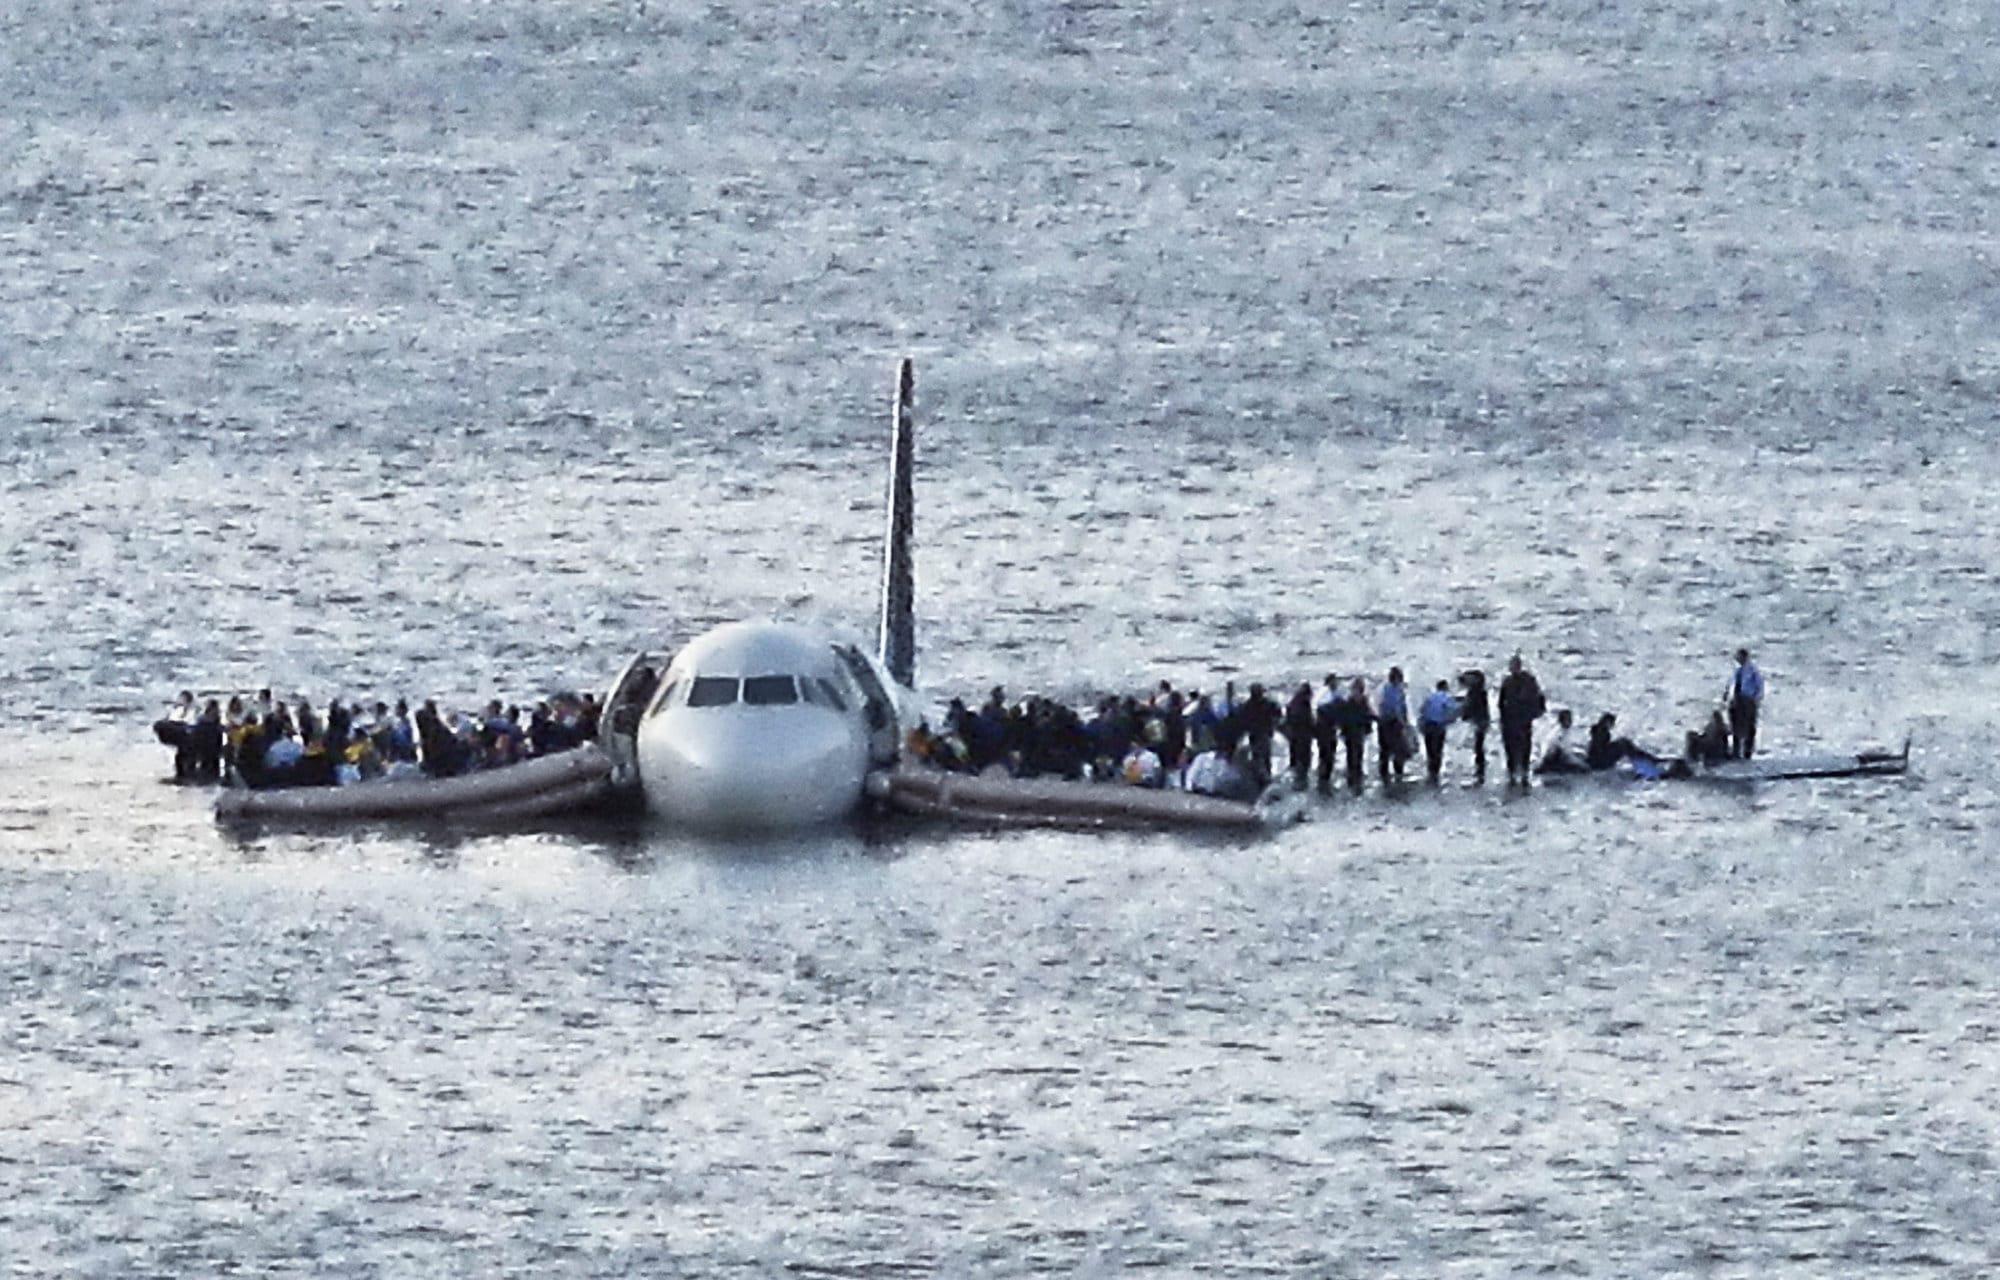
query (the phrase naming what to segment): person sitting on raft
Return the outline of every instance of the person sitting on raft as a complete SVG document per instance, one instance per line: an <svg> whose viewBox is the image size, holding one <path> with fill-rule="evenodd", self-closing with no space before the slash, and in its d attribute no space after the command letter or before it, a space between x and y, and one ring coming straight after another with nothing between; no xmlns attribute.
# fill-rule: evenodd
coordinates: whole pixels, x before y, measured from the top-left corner
<svg viewBox="0 0 2000 1280"><path fill-rule="evenodd" d="M1547 775L1578 774L1590 771L1586 762L1575 750L1570 741L1574 718L1569 708L1562 708L1557 713L1557 728L1554 738L1536 769L1536 773Z"/></svg>
<svg viewBox="0 0 2000 1280"><path fill-rule="evenodd" d="M1157 789L1164 787L1164 776L1159 755L1142 741L1134 743L1121 764L1120 773L1124 782L1129 785Z"/></svg>
<svg viewBox="0 0 2000 1280"><path fill-rule="evenodd" d="M1219 745L1197 754L1187 767L1184 777L1184 789L1190 793L1234 800L1255 800L1258 789L1248 771L1236 763Z"/></svg>
<svg viewBox="0 0 2000 1280"><path fill-rule="evenodd" d="M907 734L905 741L905 749L913 761L948 772L969 772L969 760L964 744L953 731L939 734L931 730L927 720L922 720Z"/></svg>
<svg viewBox="0 0 2000 1280"><path fill-rule="evenodd" d="M323 738L306 745L283 730L284 726L275 713L266 719L261 729L245 736L238 757L238 771L245 785L255 789L333 785L336 780L335 761L326 751Z"/></svg>
<svg viewBox="0 0 2000 1280"><path fill-rule="evenodd" d="M381 777L385 771L385 765L372 737L365 734L354 735L340 756L335 769L336 784L346 786Z"/></svg>

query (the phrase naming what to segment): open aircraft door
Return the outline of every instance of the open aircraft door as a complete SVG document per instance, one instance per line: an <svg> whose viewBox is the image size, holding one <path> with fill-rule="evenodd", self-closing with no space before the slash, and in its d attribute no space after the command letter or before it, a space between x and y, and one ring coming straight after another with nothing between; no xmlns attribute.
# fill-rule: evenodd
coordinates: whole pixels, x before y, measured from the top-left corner
<svg viewBox="0 0 2000 1280"><path fill-rule="evenodd" d="M875 668L859 650L850 644L833 646L861 695L868 732L870 763L879 766L891 764L899 757L901 730L897 703Z"/></svg>
<svg viewBox="0 0 2000 1280"><path fill-rule="evenodd" d="M628 791L639 786L636 755L636 734L640 719L657 690L668 663L668 656L641 649L630 658L610 685L602 703L599 739L601 746L613 763L612 783L619 791Z"/></svg>

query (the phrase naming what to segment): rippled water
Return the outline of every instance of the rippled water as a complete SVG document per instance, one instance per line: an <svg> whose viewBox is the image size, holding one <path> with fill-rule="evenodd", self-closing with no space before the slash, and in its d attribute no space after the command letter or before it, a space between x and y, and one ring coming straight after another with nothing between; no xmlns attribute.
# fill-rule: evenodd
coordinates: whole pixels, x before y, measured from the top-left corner
<svg viewBox="0 0 2000 1280"><path fill-rule="evenodd" d="M1994 843L1995 564L1994 17L1985 7L1587 5L1444 9L1146 6L247 5L163 2L0 11L0 440L0 750L0 1257L18 1274L1496 1274L1983 1274L1997 1210ZM1667 746L1713 701L1738 642L1761 654L1772 749L1917 740L1915 777L1737 791L1460 788L1325 802L1307 824L1249 844L880 828L773 847L695 845L654 830L230 835L166 771L144 724L179 686L470 698L601 682L629 649L749 612L870 624L889 377L904 352L920 367L920 680L939 699L992 682L1057 692L1405 668L1420 680L1524 650L1558 701Z"/></svg>

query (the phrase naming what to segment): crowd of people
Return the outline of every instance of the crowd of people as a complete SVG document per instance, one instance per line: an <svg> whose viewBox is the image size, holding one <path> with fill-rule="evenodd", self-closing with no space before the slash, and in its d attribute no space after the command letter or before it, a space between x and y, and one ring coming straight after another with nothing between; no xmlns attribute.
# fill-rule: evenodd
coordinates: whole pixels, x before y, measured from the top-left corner
<svg viewBox="0 0 2000 1280"><path fill-rule="evenodd" d="M1370 746L1381 784L1401 783L1419 748L1429 782L1441 780L1452 726L1463 725L1473 781L1486 780L1488 735L1496 722L1509 786L1528 786L1534 774L1586 773L1612 769L1623 762L1644 776L1673 776L1752 752L1764 683L1747 650L1739 650L1725 703L1699 729L1688 732L1682 756L1670 760L1616 734L1616 715L1601 714L1580 742L1573 739L1573 713L1559 709L1554 738L1537 758L1533 731L1551 708L1538 680L1517 655L1494 692L1477 668L1440 680L1417 702L1400 667L1391 667L1371 699L1366 677L1327 674L1319 688L1301 682L1284 702L1256 682L1240 695L1231 681L1218 693L1179 690L1164 679L1150 694L1100 697L1087 714L1056 700L1035 696L1011 703L998 685L977 709L953 698L938 730L921 724L907 743L913 756L942 769L971 773L1001 770L1012 776L1119 782L1252 800L1274 781L1278 743L1293 787L1331 792L1336 771L1354 791L1364 787Z"/></svg>
<svg viewBox="0 0 2000 1280"><path fill-rule="evenodd" d="M264 688L253 697L198 700L185 690L154 729L161 742L174 748L177 780L211 783L229 778L251 787L341 785L393 775L452 777L570 749L597 737L600 709L592 695L558 694L537 702L525 716L520 706L491 700L480 714L441 711L433 698L412 713L406 700L346 703L334 698L319 712L302 696L288 704Z"/></svg>
<svg viewBox="0 0 2000 1280"><path fill-rule="evenodd" d="M1391 667L1371 698L1366 677L1327 674L1319 688L1301 682L1284 702L1256 682L1240 695L1233 681L1217 693L1177 689L1166 679L1147 695L1100 697L1088 714L1043 696L1010 702L999 685L976 710L955 697L936 732L926 722L911 733L906 746L915 759L951 771L1128 783L1245 800L1257 798L1274 780L1280 742L1293 787L1330 792L1338 770L1351 790L1363 788L1370 747L1381 784L1400 783L1420 748L1428 781L1440 781L1452 726L1464 725L1472 779L1486 780L1488 734L1496 722L1509 786L1528 786L1532 774L1593 773L1625 764L1645 776L1673 776L1753 752L1764 681L1747 650L1739 650L1723 705L1687 736L1681 757L1668 759L1616 734L1616 715L1603 713L1578 743L1570 710L1557 710L1554 736L1538 759L1534 752L1534 725L1551 709L1538 681L1517 654L1494 694L1477 668L1440 680L1417 702L1400 667ZM302 696L288 705L266 689L253 696L199 702L186 690L155 728L160 740L175 749L175 778L190 781L238 780L249 787L340 785L396 774L451 777L561 752L597 738L602 710L592 695L556 694L524 712L495 698L479 713L443 712L429 699L412 714L407 702L328 702L322 715Z"/></svg>

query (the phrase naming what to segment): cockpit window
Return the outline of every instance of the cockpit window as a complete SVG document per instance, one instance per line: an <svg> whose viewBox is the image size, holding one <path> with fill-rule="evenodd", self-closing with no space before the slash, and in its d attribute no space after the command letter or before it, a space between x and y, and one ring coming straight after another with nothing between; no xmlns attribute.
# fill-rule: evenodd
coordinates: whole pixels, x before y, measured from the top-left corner
<svg viewBox="0 0 2000 1280"><path fill-rule="evenodd" d="M648 718L659 714L670 705L681 686L679 681L668 681L653 699L647 713Z"/></svg>
<svg viewBox="0 0 2000 1280"><path fill-rule="evenodd" d="M826 703L839 711L844 712L848 709L846 701L834 683L822 677L816 677L813 682L821 694Z"/></svg>
<svg viewBox="0 0 2000 1280"><path fill-rule="evenodd" d="M749 677L743 680L743 700L746 704L758 706L789 705L795 703L798 699L793 677L789 675L766 675Z"/></svg>
<svg viewBox="0 0 2000 1280"><path fill-rule="evenodd" d="M733 677L695 677L690 687L687 704L691 708L715 707L733 704L737 700L740 681Z"/></svg>

